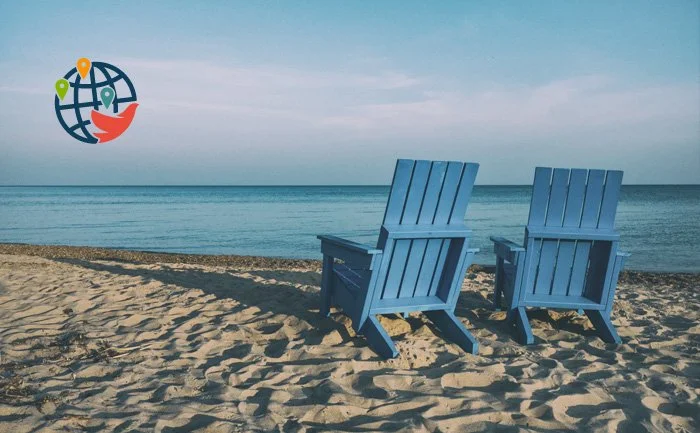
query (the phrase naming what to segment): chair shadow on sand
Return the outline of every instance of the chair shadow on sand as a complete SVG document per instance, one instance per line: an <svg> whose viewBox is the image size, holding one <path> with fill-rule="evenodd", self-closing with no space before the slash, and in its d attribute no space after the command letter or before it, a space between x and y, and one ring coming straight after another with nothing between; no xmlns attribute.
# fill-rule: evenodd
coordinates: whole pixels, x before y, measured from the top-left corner
<svg viewBox="0 0 700 433"><path fill-rule="evenodd" d="M240 304L228 312L232 315L249 307L256 307L260 309L253 320L237 325L268 321L268 325L258 326L258 330L266 334L276 332L282 325L268 319L275 315L293 316L310 324L312 329L301 334L306 345L318 345L329 332L336 331L342 336L344 342L350 342L358 346L364 346L363 342L351 337L343 324L329 318L321 318L318 313L318 290L307 286L319 286L321 275L314 271L270 270L258 270L242 271L251 278L237 276L227 272L215 272L192 268L179 269L163 264L160 269L130 268L119 265L139 265L139 263L125 262L101 263L77 259L55 259L56 261L96 271L141 278L145 282L151 280L188 289L199 289L206 295L212 295L217 299L227 299L235 301ZM273 342L271 348L266 349L266 355L269 351L275 358L280 355Z"/></svg>
<svg viewBox="0 0 700 433"><path fill-rule="evenodd" d="M319 315L319 300L320 273L312 270L305 271L289 270L247 270L239 273L251 277L242 277L226 272L215 272L194 268L179 269L163 264L160 269L128 268L119 264L130 265L139 263L125 262L104 263L77 259L55 259L57 261L97 271L140 278L144 281L154 280L167 285L174 285L187 289L196 289L220 299L236 300L240 305L230 311L232 315L249 307L256 307L261 310L256 316L267 314L293 316L309 324L312 329L303 333L304 345L318 345L331 331L337 331L341 335L343 344L351 344L356 347L366 347L366 342L360 338L353 338L346 327L335 318L324 318ZM489 317L492 313L491 302L478 291L462 289L455 312L457 316L465 318L477 329L486 329L495 335L500 342L513 341L513 328L501 320L495 320ZM596 333L567 317L562 320L553 320L545 310L528 311L530 318L543 322L547 322L554 327L590 338ZM406 319L413 331L426 324L436 336L441 336L440 330L429 321L419 316L414 315ZM283 325L273 322L258 328L264 333L274 333ZM278 358L280 350L273 344L265 351ZM393 336L399 342L407 335ZM343 316L342 311L333 316ZM268 317L257 319L268 321Z"/></svg>

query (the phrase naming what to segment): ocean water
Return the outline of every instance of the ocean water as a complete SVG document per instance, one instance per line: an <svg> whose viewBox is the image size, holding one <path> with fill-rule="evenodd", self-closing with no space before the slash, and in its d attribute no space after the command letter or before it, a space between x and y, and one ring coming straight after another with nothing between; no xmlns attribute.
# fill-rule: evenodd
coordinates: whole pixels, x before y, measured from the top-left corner
<svg viewBox="0 0 700 433"><path fill-rule="evenodd" d="M375 244L389 190L388 186L371 186L213 187L149 186L145 187L0 187L0 242L76 245L154 251L208 254L230 254L306 258L320 258L318 234L334 234L370 244ZM633 253L627 264L627 269L682 272L700 272L700 186L623 186L616 223L621 236L622 250ZM529 206L530 186L476 186L465 220L474 231L472 246L482 249L474 262L483 264L496 263L488 236L500 235L521 243Z"/></svg>

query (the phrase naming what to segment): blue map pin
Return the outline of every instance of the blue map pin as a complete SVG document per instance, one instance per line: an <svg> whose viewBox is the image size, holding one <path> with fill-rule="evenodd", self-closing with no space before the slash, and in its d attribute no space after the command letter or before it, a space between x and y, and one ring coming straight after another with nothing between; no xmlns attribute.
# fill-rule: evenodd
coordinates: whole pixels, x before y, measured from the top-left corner
<svg viewBox="0 0 700 433"><path fill-rule="evenodd" d="M100 98L106 109L108 109L110 106L114 98L115 94L114 90L110 87L104 87L100 92Z"/></svg>

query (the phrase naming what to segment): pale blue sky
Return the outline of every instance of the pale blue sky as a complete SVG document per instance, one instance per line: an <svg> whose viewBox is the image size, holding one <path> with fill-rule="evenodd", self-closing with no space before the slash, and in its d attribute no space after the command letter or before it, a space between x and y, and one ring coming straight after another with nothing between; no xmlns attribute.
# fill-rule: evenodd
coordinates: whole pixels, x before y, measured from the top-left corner
<svg viewBox="0 0 700 433"><path fill-rule="evenodd" d="M0 2L0 184L387 184L396 157L475 161L481 163L478 184L528 184L537 165L624 169L626 183L700 183L700 8L698 0L646 1L422 2L404 1L219 2L80 2ZM121 67L133 81L141 104L131 128L118 140L102 145L88 145L72 139L60 127L53 112L53 83L84 56Z"/></svg>

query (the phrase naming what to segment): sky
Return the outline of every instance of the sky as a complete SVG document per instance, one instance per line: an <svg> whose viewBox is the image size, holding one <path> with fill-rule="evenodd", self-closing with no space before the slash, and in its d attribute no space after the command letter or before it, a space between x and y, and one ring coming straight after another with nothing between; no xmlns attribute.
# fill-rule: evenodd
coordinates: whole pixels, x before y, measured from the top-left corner
<svg viewBox="0 0 700 433"><path fill-rule="evenodd" d="M0 185L256 185L389 184L396 157L480 162L477 184L530 184L536 166L623 169L625 184L700 183L700 4L697 0L635 1L442 2L395 0L372 2L321 0L317 1L147 2L0 2ZM72 138L59 126L53 106L55 81L73 67L80 56L121 67L134 84L140 104L131 127L117 141L87 145Z"/></svg>

